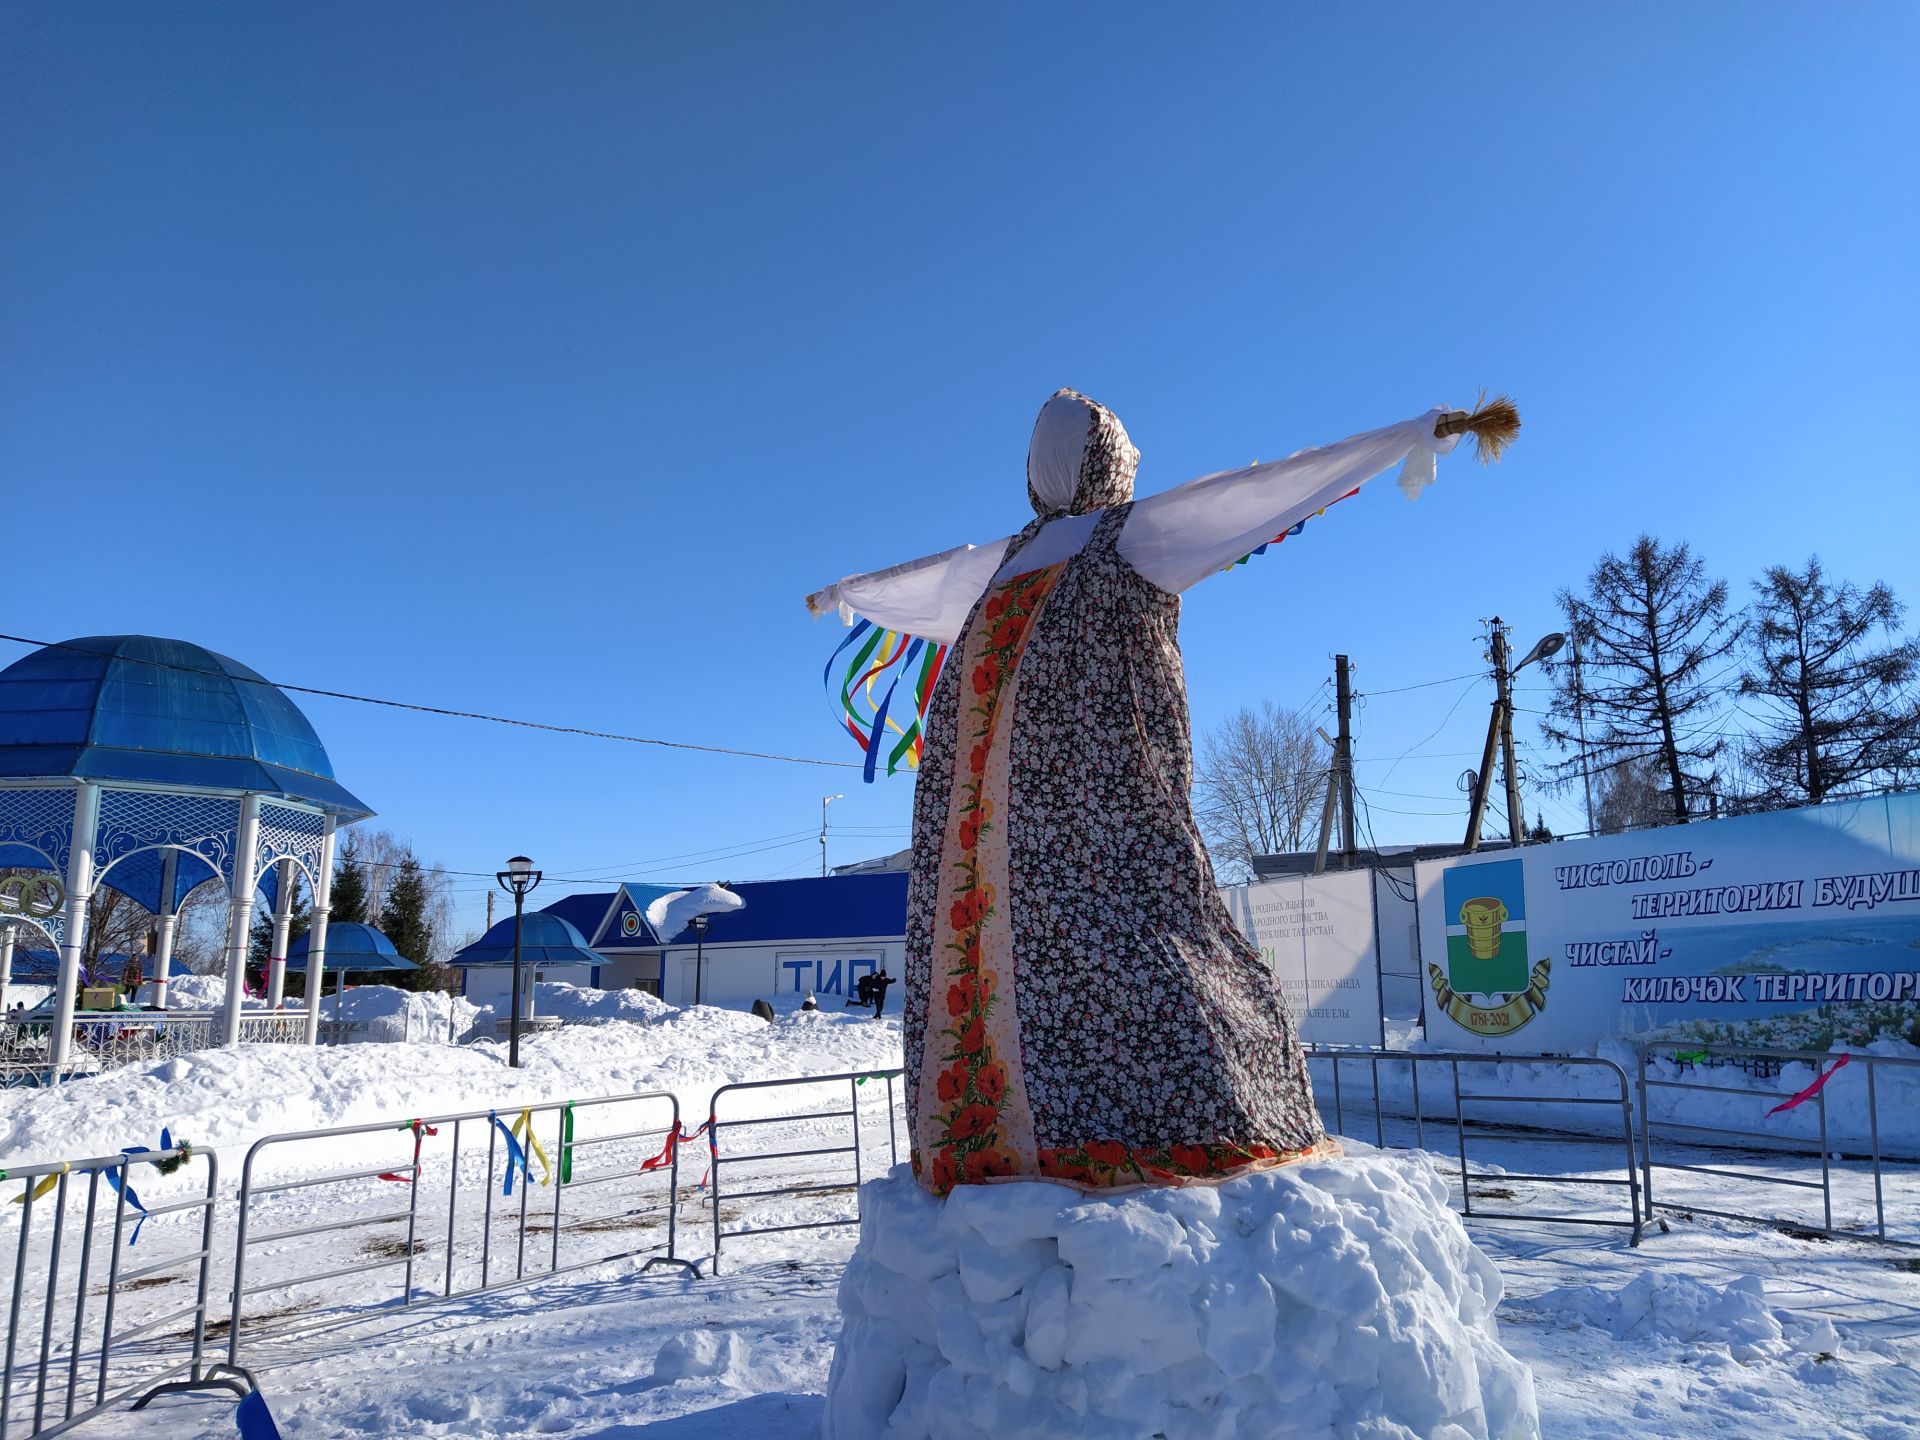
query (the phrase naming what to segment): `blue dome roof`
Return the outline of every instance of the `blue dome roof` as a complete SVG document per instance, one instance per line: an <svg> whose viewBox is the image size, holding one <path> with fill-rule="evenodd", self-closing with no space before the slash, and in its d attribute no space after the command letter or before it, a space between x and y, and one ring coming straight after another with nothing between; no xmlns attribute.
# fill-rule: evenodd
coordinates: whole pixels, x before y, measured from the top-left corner
<svg viewBox="0 0 1920 1440"><path fill-rule="evenodd" d="M330 924L327 931L324 961L327 970L352 972L391 971L415 969L414 963L401 956L389 937L375 927L359 922L343 921ZM312 936L310 932L290 943L287 958L290 966L296 968L304 964L311 946Z"/></svg>
<svg viewBox="0 0 1920 1440"><path fill-rule="evenodd" d="M199 789L252 791L315 804L346 820L361 819L372 812L336 782L326 753L307 718L283 692L245 665L188 642L135 635L81 638L41 648L0 671L0 778L73 777L104 782L125 781Z"/></svg>
<svg viewBox="0 0 1920 1440"><path fill-rule="evenodd" d="M604 963L602 956L590 949L580 931L564 918L546 911L526 911L523 917L522 944L522 965L596 965ZM515 916L509 915L492 927L478 940L455 954L449 963L455 966L511 965L513 960Z"/></svg>

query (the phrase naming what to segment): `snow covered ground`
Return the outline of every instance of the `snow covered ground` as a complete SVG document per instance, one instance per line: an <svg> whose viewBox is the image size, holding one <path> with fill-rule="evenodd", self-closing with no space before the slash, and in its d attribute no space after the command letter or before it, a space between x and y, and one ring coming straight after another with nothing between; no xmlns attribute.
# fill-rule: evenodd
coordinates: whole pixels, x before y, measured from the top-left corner
<svg viewBox="0 0 1920 1440"><path fill-rule="evenodd" d="M833 1295L856 1238L850 1226L726 1239L720 1275L701 1279L594 1257L664 1245L668 1199L658 1172L637 1178L638 1160L658 1153L662 1105L581 1112L575 1185L522 1185L483 1211L489 1126L462 1127L457 1213L448 1215L451 1133L423 1141L413 1280L419 1298L445 1283L451 1234L455 1285L477 1284L483 1248L494 1280L576 1263L585 1267L557 1278L403 1311L393 1308L406 1272L408 1188L371 1178L283 1191L256 1202L242 1348L287 1436L580 1436L669 1440L800 1440L817 1429L838 1323ZM1505 1277L1501 1341L1535 1372L1544 1435L1569 1440L1618 1435L1904 1437L1920 1432L1920 1250L1799 1238L1757 1224L1672 1212L1634 1250L1625 1230L1513 1220L1467 1222ZM213 1294L229 1291L233 1194L246 1146L268 1133L498 1107L662 1088L678 1095L690 1129L721 1083L879 1069L899 1063L900 1027L851 1012L785 1013L770 1025L736 1011L645 1006L646 1016L575 1026L524 1041L522 1071L507 1071L500 1045L370 1044L321 1049L263 1045L194 1055L43 1091L0 1094L0 1164L110 1152L155 1141L161 1123L219 1152L225 1201L214 1241ZM852 1216L848 1121L842 1115L723 1131L720 1215L727 1232ZM1555 1142L1518 1132L1505 1141L1470 1135L1475 1210L1625 1216L1625 1193L1575 1180L1620 1178L1618 1148L1601 1139ZM883 1085L793 1090L735 1092L725 1116L834 1115L858 1100L866 1177L891 1155ZM341 1144L302 1143L264 1152L261 1173L277 1184L406 1161L412 1135L396 1128ZM230 1401L169 1396L139 1414L112 1412L81 1431L106 1437L232 1436ZM706 1261L714 1245L705 1150L685 1148L677 1198L679 1253ZM1659 1199L1749 1211L1775 1198L1733 1178L1658 1172ZM121 1295L117 1331L174 1311L192 1295L185 1270L157 1273ZM192 1252L198 1217L184 1212L151 1220L126 1266ZM1703 1156L1718 1168L1808 1179L1818 1162L1742 1151ZM1455 1132L1427 1126L1424 1159L1460 1199ZM1920 1185L1901 1175L1888 1195L1891 1215L1920 1238ZM204 1173L141 1180L147 1205L185 1198ZM1371 1103L1358 1112L1348 1085L1345 1118L1358 1141L1375 1140ZM43 1200L26 1272L37 1284L45 1265ZM817 1148L838 1154L732 1164L745 1154ZM272 1235L318 1222L336 1229L282 1242ZM224 1303L216 1300L210 1347L225 1347ZM1385 1140L1411 1144L1411 1122L1385 1122ZM1818 1192L1784 1189L1785 1202L1818 1205ZM1565 1184L1502 1178L1535 1172L1567 1176ZM305 1273L347 1270L310 1286L289 1283ZM350 1327L301 1333L343 1315ZM71 1221L62 1269L75 1264ZM11 1287L11 1243L0 1276Z"/></svg>

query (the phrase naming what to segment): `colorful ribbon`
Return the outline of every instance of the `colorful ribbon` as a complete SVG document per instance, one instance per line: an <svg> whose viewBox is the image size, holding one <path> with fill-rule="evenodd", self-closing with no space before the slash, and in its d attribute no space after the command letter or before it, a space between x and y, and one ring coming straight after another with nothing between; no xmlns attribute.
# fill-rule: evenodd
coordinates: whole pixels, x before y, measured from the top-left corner
<svg viewBox="0 0 1920 1440"><path fill-rule="evenodd" d="M513 1123L512 1132L517 1135L524 1131L522 1136L523 1144L541 1163L543 1169L542 1186L551 1185L552 1171L547 1156L536 1134L529 1106L524 1108Z"/></svg>
<svg viewBox="0 0 1920 1440"><path fill-rule="evenodd" d="M561 1127L561 1148L559 1174L560 1182L563 1186L572 1181L574 1126L574 1103L570 1101L563 1104Z"/></svg>
<svg viewBox="0 0 1920 1440"><path fill-rule="evenodd" d="M508 1158L503 1182L502 1195L508 1197L512 1196L514 1170L517 1165L526 1175L531 1184L530 1164L515 1135L499 1118L496 1111L488 1110L488 1121L499 1131L507 1146Z"/></svg>
<svg viewBox="0 0 1920 1440"><path fill-rule="evenodd" d="M55 1187L61 1177L70 1171L70 1163L63 1161L59 1171L46 1175L37 1184L27 1183L21 1195L15 1197L8 1203L25 1205L29 1199L38 1200ZM0 1178L4 1178L5 1172L0 1170Z"/></svg>
<svg viewBox="0 0 1920 1440"><path fill-rule="evenodd" d="M690 1143L696 1140L703 1134L707 1136L710 1153L709 1167L696 1188L704 1189L717 1161L717 1118L711 1115L693 1133L686 1132L683 1126L677 1124L668 1134L662 1151L652 1159L642 1162L641 1171L652 1171L672 1161L678 1144L684 1142Z"/></svg>
<svg viewBox="0 0 1920 1440"><path fill-rule="evenodd" d="M924 721L948 647L876 625L860 617L832 653L823 672L823 681L833 695L835 664L851 649L838 685L839 721L864 753L863 780L873 782L889 732L898 737L888 751L885 763L887 775L918 767L924 740ZM911 713L904 721L894 716L907 713L907 706L896 707L896 695L901 679L908 679Z"/></svg>
<svg viewBox="0 0 1920 1440"><path fill-rule="evenodd" d="M405 1175L395 1172L383 1172L375 1178L398 1183L415 1183L419 1168L423 1137L438 1135L437 1127L427 1126L419 1119L414 1119L397 1128L404 1130L411 1128L414 1135L414 1147L410 1173Z"/></svg>
<svg viewBox="0 0 1920 1440"><path fill-rule="evenodd" d="M1850 1055L1842 1053L1829 1068L1819 1075L1812 1084L1767 1112L1768 1119L1775 1114L1795 1108L1820 1092L1832 1077L1850 1061Z"/></svg>

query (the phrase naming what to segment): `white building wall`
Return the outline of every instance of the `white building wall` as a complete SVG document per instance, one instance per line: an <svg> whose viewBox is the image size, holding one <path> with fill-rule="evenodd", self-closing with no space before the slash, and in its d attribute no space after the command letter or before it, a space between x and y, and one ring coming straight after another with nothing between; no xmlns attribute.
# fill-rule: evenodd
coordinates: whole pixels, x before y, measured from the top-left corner
<svg viewBox="0 0 1920 1440"><path fill-rule="evenodd" d="M898 982L904 975L904 938L877 937L868 939L809 942L776 942L704 946L703 1003L733 1008L748 1008L757 998L779 1003L813 993L822 1008L841 1008L853 994L859 976L884 969ZM676 1006L693 1004L696 946L674 946L664 954L662 997ZM901 990L897 987L889 992L888 1008L897 1014Z"/></svg>

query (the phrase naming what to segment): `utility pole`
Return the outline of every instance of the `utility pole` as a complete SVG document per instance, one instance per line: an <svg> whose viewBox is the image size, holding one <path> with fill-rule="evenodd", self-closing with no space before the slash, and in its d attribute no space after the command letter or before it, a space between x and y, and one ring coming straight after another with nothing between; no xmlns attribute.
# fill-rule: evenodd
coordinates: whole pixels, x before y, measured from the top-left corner
<svg viewBox="0 0 1920 1440"><path fill-rule="evenodd" d="M844 797L844 794L822 797L822 821L820 833L821 863L821 878L828 878L828 808L831 802Z"/></svg>
<svg viewBox="0 0 1920 1440"><path fill-rule="evenodd" d="M1575 702L1587 827L1588 834L1593 835L1595 826L1592 791L1584 717L1584 682L1577 617L1572 638Z"/></svg>
<svg viewBox="0 0 1920 1440"><path fill-rule="evenodd" d="M1343 866L1350 869L1355 862L1357 849L1355 822L1351 737L1350 729L1351 699L1348 656L1341 654L1335 656L1336 670L1336 699L1338 724L1334 773L1339 777L1342 820Z"/></svg>
<svg viewBox="0 0 1920 1440"><path fill-rule="evenodd" d="M1333 749L1313 871L1316 875L1325 872L1336 806L1342 813L1342 866L1349 869L1354 864L1357 852L1350 724L1351 704L1349 656L1336 655L1336 698L1338 734L1330 738L1322 729L1318 733Z"/></svg>
<svg viewBox="0 0 1920 1440"><path fill-rule="evenodd" d="M1501 722L1502 758L1510 843L1517 846L1525 843L1524 817L1520 810L1519 791L1512 730L1512 707L1509 670L1510 654L1507 642L1507 628L1497 616L1492 619L1492 653Z"/></svg>
<svg viewBox="0 0 1920 1440"><path fill-rule="evenodd" d="M494 923L494 913L495 891L489 890L486 895L486 931L490 931Z"/></svg>

